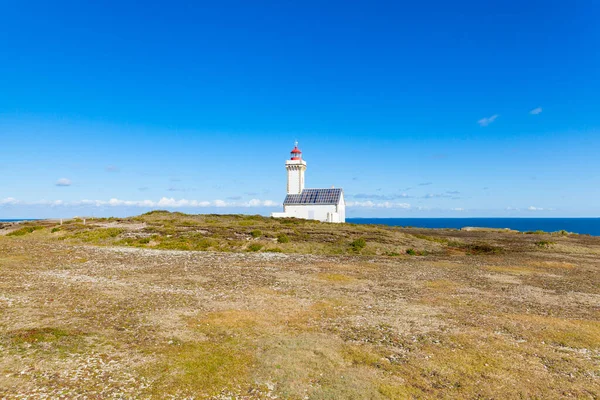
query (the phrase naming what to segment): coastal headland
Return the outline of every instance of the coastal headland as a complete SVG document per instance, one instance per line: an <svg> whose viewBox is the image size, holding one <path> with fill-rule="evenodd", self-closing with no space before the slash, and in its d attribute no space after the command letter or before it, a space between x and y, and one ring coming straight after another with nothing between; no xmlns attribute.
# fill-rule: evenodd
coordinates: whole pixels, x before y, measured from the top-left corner
<svg viewBox="0 0 600 400"><path fill-rule="evenodd" d="M600 238L563 232L523 232L493 229L424 229L352 224L331 224L295 219L279 219L242 215L192 215L157 211L129 218L53 220L2 224L0 233L0 398L257 398L327 399L348 398L598 398L600 394Z"/></svg>

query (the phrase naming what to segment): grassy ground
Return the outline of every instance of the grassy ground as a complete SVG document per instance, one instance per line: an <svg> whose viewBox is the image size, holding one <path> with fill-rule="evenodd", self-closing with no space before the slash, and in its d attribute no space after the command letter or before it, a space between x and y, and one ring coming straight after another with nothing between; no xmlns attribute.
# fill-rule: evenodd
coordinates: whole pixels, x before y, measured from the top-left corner
<svg viewBox="0 0 600 400"><path fill-rule="evenodd" d="M486 231L433 230L333 224L243 216L196 216L157 212L127 219L67 221L62 225L49 221L3 226L0 242L0 398L198 398L382 399L387 398L599 398L600 390L600 239L580 235Z"/></svg>

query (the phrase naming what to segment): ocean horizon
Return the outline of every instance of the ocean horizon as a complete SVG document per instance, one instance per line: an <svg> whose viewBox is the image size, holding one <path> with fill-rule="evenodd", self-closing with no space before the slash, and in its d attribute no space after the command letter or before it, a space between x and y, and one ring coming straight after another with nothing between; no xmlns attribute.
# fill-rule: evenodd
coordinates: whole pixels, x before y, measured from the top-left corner
<svg viewBox="0 0 600 400"><path fill-rule="evenodd" d="M22 218L18 219L0 219L0 222L14 222L31 221L41 220L43 219L33 218Z"/></svg>
<svg viewBox="0 0 600 400"><path fill-rule="evenodd" d="M506 228L523 232L532 231L539 231L552 232L564 230L570 232L580 234L588 234L594 236L600 236L600 217L557 218L505 217L480 217L462 218L458 217L450 218L347 218L345 222L360 224L375 224L393 226L411 227L420 228L442 228L459 229L465 227L497 228L501 229Z"/></svg>

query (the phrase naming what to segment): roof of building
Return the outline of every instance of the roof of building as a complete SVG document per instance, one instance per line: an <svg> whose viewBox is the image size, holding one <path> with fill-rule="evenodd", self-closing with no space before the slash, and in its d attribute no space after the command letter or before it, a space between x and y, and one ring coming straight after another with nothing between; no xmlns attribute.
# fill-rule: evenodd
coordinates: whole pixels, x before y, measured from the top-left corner
<svg viewBox="0 0 600 400"><path fill-rule="evenodd" d="M342 188L332 188L330 189L305 189L299 194L288 194L284 201L284 205L304 205L308 204L331 205L335 205L339 203L342 195Z"/></svg>

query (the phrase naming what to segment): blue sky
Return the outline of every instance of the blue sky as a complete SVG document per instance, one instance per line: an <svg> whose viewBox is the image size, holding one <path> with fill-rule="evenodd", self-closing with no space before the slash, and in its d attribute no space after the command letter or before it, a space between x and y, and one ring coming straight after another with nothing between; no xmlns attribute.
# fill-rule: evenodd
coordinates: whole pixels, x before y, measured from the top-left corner
<svg viewBox="0 0 600 400"><path fill-rule="evenodd" d="M350 2L283 1L237 2L144 2L16 1L0 1L0 218L135 215L155 207L199 213L226 212L267 213L279 210L285 194L285 160L297 138L308 164L307 187L343 187L348 204L348 216L415 217L457 216L598 216L600 212L600 62L598 17L600 6L594 1Z"/></svg>

